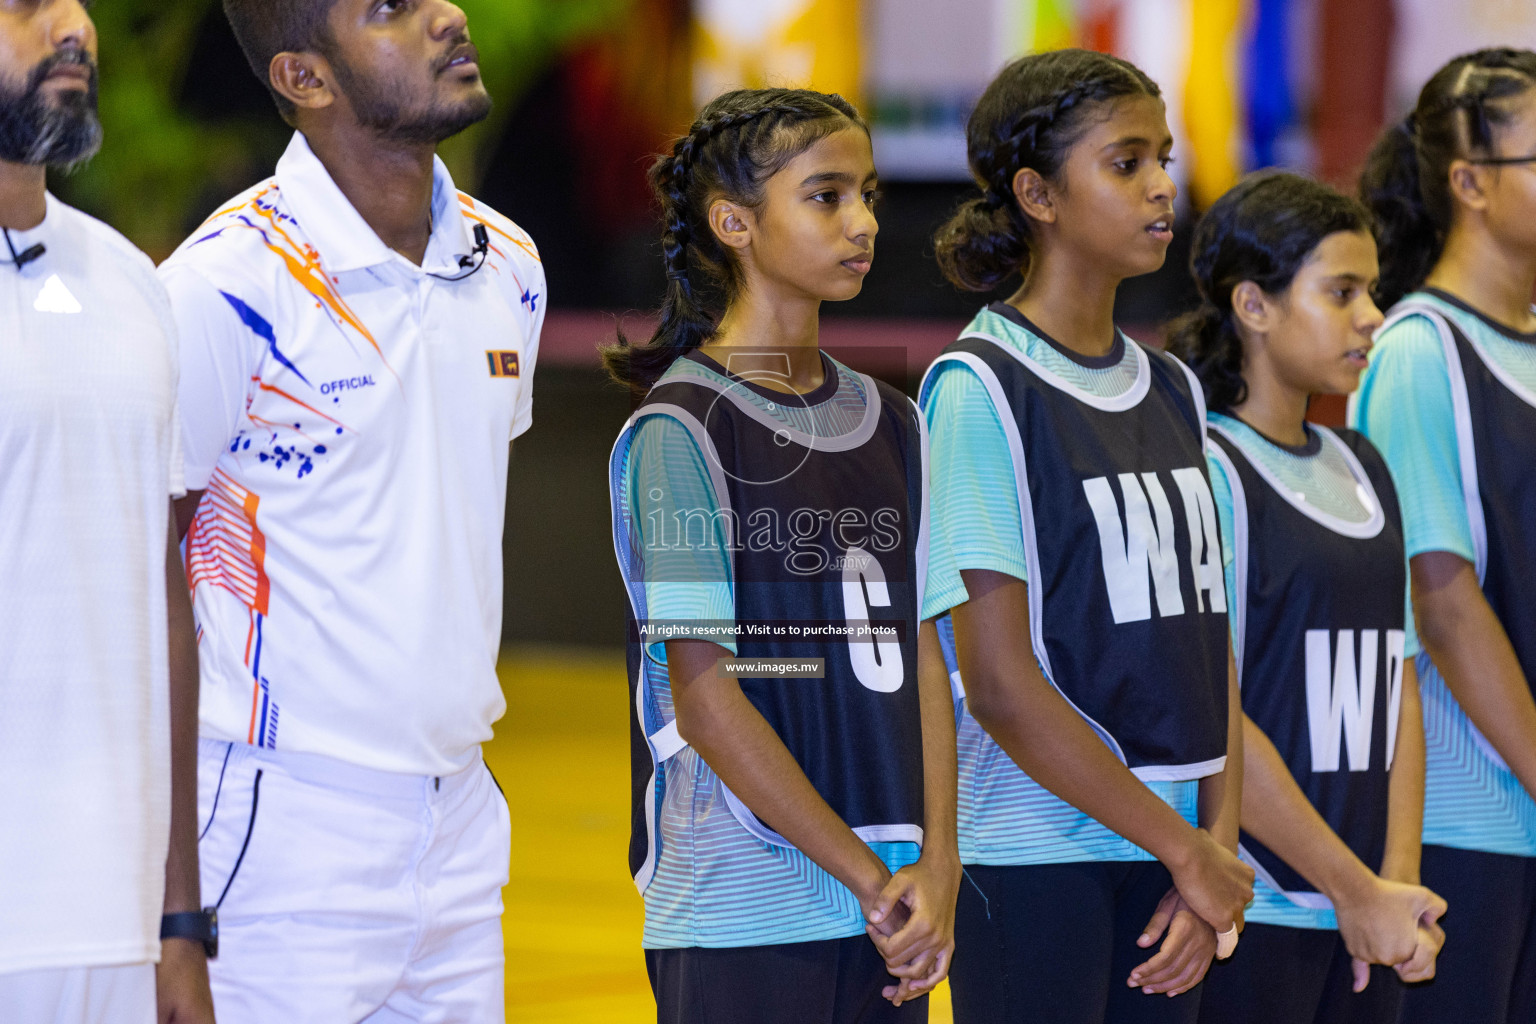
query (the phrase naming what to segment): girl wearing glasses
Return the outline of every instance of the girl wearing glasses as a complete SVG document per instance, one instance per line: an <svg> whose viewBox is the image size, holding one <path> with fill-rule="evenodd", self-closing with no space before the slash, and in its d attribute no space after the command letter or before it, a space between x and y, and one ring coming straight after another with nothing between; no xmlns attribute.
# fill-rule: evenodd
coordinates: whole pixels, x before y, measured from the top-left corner
<svg viewBox="0 0 1536 1024"><path fill-rule="evenodd" d="M1375 218L1381 257L1380 304L1392 305L1354 403L1352 420L1384 454L1399 488L1417 619L1425 654L1418 659L1428 747L1422 881L1449 901L1445 941L1435 980L1407 992L1403 1021L1536 1020L1536 703L1530 687L1536 665L1536 492L1536 315L1530 307L1536 280L1536 52L1494 48L1458 57L1431 77L1411 114L1376 143L1360 187Z"/></svg>

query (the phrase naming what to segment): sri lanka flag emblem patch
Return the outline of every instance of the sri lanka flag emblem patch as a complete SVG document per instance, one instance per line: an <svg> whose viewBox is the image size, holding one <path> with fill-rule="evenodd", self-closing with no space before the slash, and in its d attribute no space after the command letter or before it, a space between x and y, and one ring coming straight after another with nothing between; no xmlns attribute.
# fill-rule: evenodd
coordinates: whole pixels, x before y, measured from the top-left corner
<svg viewBox="0 0 1536 1024"><path fill-rule="evenodd" d="M515 351L487 351L486 353L491 377L519 378L519 353Z"/></svg>

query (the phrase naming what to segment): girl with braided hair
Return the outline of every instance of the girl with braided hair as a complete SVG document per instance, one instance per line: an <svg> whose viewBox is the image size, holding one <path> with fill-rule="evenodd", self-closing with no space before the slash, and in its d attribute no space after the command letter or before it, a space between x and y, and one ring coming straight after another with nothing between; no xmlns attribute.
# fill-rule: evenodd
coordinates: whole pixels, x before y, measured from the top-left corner
<svg viewBox="0 0 1536 1024"><path fill-rule="evenodd" d="M616 550L630 597L630 667L634 779L631 867L646 904L644 944L661 1024L833 1024L927 1020L927 994L947 973L960 868L954 838L954 722L936 630L921 620L926 569L926 446L921 415L901 392L832 360L817 347L819 305L857 296L873 259L876 182L868 130L853 107L839 97L798 89L732 91L712 101L651 174L664 211L667 293L656 335L643 347L621 342L604 353L611 375L643 399L615 445L610 475Z"/></svg>
<svg viewBox="0 0 1536 1024"><path fill-rule="evenodd" d="M1396 1024L1403 990L1388 966L1409 982L1433 976L1445 902L1418 883L1423 800L1423 731L1412 655L1417 654L1398 501L1386 463L1362 434L1307 424L1307 406L1313 394L1345 394L1355 389L1381 315L1370 295L1379 270L1367 212L1357 201L1293 173L1261 172L1245 179L1213 204L1196 229L1190 268L1203 300L1199 308L1169 326L1169 350L1187 361L1203 383L1208 406L1210 472L1227 560L1225 578L1244 716L1244 764L1241 857L1257 870L1255 902L1246 909L1243 947L1229 963L1211 969L1202 999L1201 1024Z"/></svg>
<svg viewBox="0 0 1536 1024"><path fill-rule="evenodd" d="M1024 57L1006 66L984 93L968 123L969 163L983 195L966 203L936 236L939 264L957 287L987 292L1022 274L1010 299L987 305L928 371L920 395L933 442L933 547L950 553L929 575L930 607L953 610L939 625L959 704L959 847L967 878L960 890L952 987L958 1023L1195 1021L1201 980L1213 956L1234 947L1254 873L1236 857L1242 737L1229 646L1218 527L1204 457L1204 412L1200 385L1179 361L1127 339L1113 324L1114 297L1120 281L1161 267L1172 235L1175 186L1165 169L1172 144L1158 87L1133 65L1104 54L1067 49Z"/></svg>
<svg viewBox="0 0 1536 1024"><path fill-rule="evenodd" d="M1436 979L1406 993L1404 1021L1536 1021L1536 798L1536 617L1536 418L1536 315L1529 306L1536 281L1536 52L1493 48L1456 57L1427 81L1410 116L1384 133L1370 155L1359 187L1372 213L1381 254L1381 304L1392 304L1354 402L1351 421L1381 450L1399 486L1420 637L1426 653L1418 659L1427 745L1422 874L1424 882L1450 901Z"/></svg>

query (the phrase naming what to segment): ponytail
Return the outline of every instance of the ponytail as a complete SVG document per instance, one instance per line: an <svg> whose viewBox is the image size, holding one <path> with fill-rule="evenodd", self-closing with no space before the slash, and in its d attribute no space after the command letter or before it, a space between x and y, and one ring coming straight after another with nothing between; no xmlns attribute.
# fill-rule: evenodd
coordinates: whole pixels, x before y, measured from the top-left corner
<svg viewBox="0 0 1536 1024"><path fill-rule="evenodd" d="M1420 159L1413 114L1381 135L1371 150L1360 181L1360 196L1371 212L1381 271L1376 297L1381 307L1386 309L1422 285L1443 251L1445 234L1426 204L1420 180Z"/></svg>
<svg viewBox="0 0 1536 1024"><path fill-rule="evenodd" d="M714 333L718 321L694 302L686 279L669 279L660 310L660 323L649 341L641 346L631 343L621 328L617 333L617 343L601 350L602 363L612 379L628 387L636 398L642 398L678 357L703 345Z"/></svg>
<svg viewBox="0 0 1536 1024"><path fill-rule="evenodd" d="M617 343L601 350L602 362L613 380L628 387L637 398L643 397L678 356L699 347L707 341L717 327L717 319L697 303L688 271L688 252L692 231L687 213L688 167L701 131L696 131L676 141L672 155L657 158L649 173L650 184L661 202L665 225L661 241L666 274L666 288L659 312L659 325L647 344L639 347L630 343L621 328L617 333Z"/></svg>
<svg viewBox="0 0 1536 1024"><path fill-rule="evenodd" d="M935 235L936 258L945 277L958 288L978 292L991 291L1016 274L1027 273L1030 262L1031 225L1013 195L1013 180L1020 168L1031 168L1047 179L1056 178L1069 152L1090 126L1090 113L1102 103L1130 95L1160 96L1159 87L1131 63L1093 50L1066 49L1024 56L1006 65L985 91L967 122L968 162L983 195L965 202Z"/></svg>
<svg viewBox="0 0 1536 1024"><path fill-rule="evenodd" d="M1208 300L1203 299L1200 307L1173 320L1164 329L1167 350L1188 364L1202 384L1207 407L1215 411L1226 411L1247 401L1247 386L1243 374L1243 346L1234 323L1230 303L1224 311Z"/></svg>
<svg viewBox="0 0 1536 1024"><path fill-rule="evenodd" d="M1411 115L1385 131L1372 148L1359 183L1360 196L1371 212L1381 267L1381 281L1377 291L1378 304L1385 309L1422 285L1443 253L1456 205L1449 186L1449 169L1453 161L1492 154L1495 131L1513 120L1505 101L1536 87L1536 54L1529 50L1487 49L1457 57L1440 69L1426 84Z"/></svg>
<svg viewBox="0 0 1536 1024"><path fill-rule="evenodd" d="M675 141L672 153L658 158L649 171L649 181L660 202L664 221L662 245L667 282L657 329L646 345L633 345L620 330L615 344L600 350L604 365L611 377L641 399L679 356L708 342L741 283L736 255L718 242L707 222L707 205L722 197L751 209L762 206L767 179L816 142L846 127L868 130L856 110L839 96L802 89L735 90L714 99L700 114L688 133Z"/></svg>

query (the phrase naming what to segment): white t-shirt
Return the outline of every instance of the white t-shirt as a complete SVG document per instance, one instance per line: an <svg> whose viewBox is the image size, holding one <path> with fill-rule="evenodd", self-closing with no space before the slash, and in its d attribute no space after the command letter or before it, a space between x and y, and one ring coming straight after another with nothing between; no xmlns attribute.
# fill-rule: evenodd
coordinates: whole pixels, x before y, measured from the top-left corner
<svg viewBox="0 0 1536 1024"><path fill-rule="evenodd" d="M157 960L169 829L170 763L165 573L169 498L181 494L174 323L152 263L115 231L49 196L45 221L34 230L10 233L18 252L42 242L47 253L22 268L0 262L0 972Z"/></svg>
<svg viewBox="0 0 1536 1024"><path fill-rule="evenodd" d="M495 671L501 625L503 528L509 441L531 424L531 381L546 301L544 274L532 242L516 225L456 190L443 164L436 162L431 239L421 268L386 247L344 196L298 133L271 178L230 202L192 235L161 268L182 336L181 395L188 488L206 491L186 543L201 641L201 732L209 738L327 756L379 770L438 775L466 767L506 707ZM458 258L473 251L475 224L486 225L491 247L482 269L455 283L430 276L463 274Z"/></svg>

